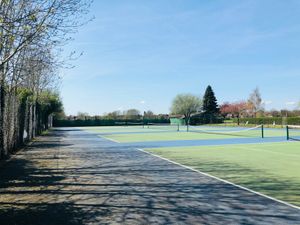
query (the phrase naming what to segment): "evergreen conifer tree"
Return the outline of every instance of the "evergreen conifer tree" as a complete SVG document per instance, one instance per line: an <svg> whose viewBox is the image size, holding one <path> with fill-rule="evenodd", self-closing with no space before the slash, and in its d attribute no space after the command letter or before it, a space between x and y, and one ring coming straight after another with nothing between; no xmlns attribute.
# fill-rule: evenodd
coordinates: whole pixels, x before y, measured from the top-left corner
<svg viewBox="0 0 300 225"><path fill-rule="evenodd" d="M219 108L217 102L217 100L211 86L209 85L206 90L203 99L203 110L205 114L209 114L211 115L218 114L219 112Z"/></svg>

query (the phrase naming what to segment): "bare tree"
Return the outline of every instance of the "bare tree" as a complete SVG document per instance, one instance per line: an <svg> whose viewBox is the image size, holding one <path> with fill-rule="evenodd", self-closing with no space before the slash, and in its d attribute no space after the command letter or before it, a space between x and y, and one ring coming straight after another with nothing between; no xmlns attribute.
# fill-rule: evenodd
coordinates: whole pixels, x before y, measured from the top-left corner
<svg viewBox="0 0 300 225"><path fill-rule="evenodd" d="M89 118L90 116L88 113L84 112L78 112L76 118L77 116L77 119L81 120L85 120Z"/></svg>
<svg viewBox="0 0 300 225"><path fill-rule="evenodd" d="M258 87L253 90L253 91L250 95L249 99L248 100L249 106L251 109L253 113L254 117L256 117L257 112L263 109L262 100L262 98Z"/></svg>
<svg viewBox="0 0 300 225"><path fill-rule="evenodd" d="M127 110L124 114L125 114L125 119L127 119L134 120L139 119L141 114L139 110L135 109L131 109Z"/></svg>

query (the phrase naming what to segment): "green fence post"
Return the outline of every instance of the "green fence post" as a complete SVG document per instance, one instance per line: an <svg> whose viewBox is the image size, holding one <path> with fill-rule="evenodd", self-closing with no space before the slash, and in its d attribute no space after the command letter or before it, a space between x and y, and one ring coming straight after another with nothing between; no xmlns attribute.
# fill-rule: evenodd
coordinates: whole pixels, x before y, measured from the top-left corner
<svg viewBox="0 0 300 225"><path fill-rule="evenodd" d="M264 125L262 124L261 130L262 134L262 138L264 138Z"/></svg>
<svg viewBox="0 0 300 225"><path fill-rule="evenodd" d="M287 140L289 140L290 139L289 134L289 128L287 124L286 128L287 136Z"/></svg>

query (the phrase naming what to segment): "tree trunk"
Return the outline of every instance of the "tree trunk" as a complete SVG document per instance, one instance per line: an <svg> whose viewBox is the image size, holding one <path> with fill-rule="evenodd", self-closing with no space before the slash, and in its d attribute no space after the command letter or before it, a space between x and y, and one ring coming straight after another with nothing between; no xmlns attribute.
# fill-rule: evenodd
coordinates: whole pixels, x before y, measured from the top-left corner
<svg viewBox="0 0 300 225"><path fill-rule="evenodd" d="M36 119L37 121L36 108L36 101L33 105L32 112L32 137L35 138L37 133L37 123Z"/></svg>
<svg viewBox="0 0 300 225"><path fill-rule="evenodd" d="M189 130L190 116L191 115L185 115L185 121L187 128L187 133Z"/></svg>
<svg viewBox="0 0 300 225"><path fill-rule="evenodd" d="M32 129L33 131L32 126L33 126L32 119L33 118L32 113L33 109L32 111L32 105L33 104L29 103L28 110L28 119L27 117L28 121L28 131L27 129L28 140L32 139Z"/></svg>
<svg viewBox="0 0 300 225"><path fill-rule="evenodd" d="M4 85L2 81L0 84L0 155L1 159L6 157L5 156L4 141L4 122L5 104L5 94Z"/></svg>
<svg viewBox="0 0 300 225"><path fill-rule="evenodd" d="M22 99L19 107L19 128L18 141L19 145L23 145L24 143L24 131L26 128L26 100L28 99Z"/></svg>
<svg viewBox="0 0 300 225"><path fill-rule="evenodd" d="M49 115L48 118L48 125L47 129L50 128L52 128L53 124L53 115Z"/></svg>

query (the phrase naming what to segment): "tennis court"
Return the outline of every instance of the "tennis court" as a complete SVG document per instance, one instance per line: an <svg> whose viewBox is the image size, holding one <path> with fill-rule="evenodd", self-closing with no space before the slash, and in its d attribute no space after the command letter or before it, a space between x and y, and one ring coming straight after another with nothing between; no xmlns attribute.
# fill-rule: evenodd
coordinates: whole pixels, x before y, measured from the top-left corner
<svg viewBox="0 0 300 225"><path fill-rule="evenodd" d="M167 125L160 125L142 126L129 126L105 127L100 127L90 128L86 129L90 132L97 133L103 137L111 139L117 142L125 143L140 142L174 141L185 140L205 140L226 139L249 138L257 138L258 142L264 135L264 138L282 137L282 141L286 136L286 129L272 129L266 128L262 129L262 126L257 126L252 128L238 127L224 127L202 126L191 126L188 128L189 132L187 132L187 126Z"/></svg>
<svg viewBox="0 0 300 225"><path fill-rule="evenodd" d="M300 166L299 162L300 158L300 142L294 140L300 138L300 127L292 126L280 129L264 128L262 125L250 128L241 127L189 126L189 133L186 126L179 126L154 125L150 126L142 126L128 127L124 126L114 127L99 127L86 130L101 137L117 143L123 146L131 146L142 150L154 155L211 175L274 198L300 207Z"/></svg>
<svg viewBox="0 0 300 225"><path fill-rule="evenodd" d="M277 160L288 161L293 164L291 168L286 167L276 168L276 162L267 162L261 166L261 162L269 156L262 154L260 161L255 161L253 154L249 156L250 160L240 154L245 150L240 148L235 151L203 146L195 148L172 149L164 148L138 150L135 143L118 143L99 137L99 133L87 132L77 128L58 128L41 137L9 162L2 172L0 204L0 221L6 221L6 224L44 224L48 222L52 224L215 224L299 224L300 218L300 210L290 205L279 202L216 178L210 175L220 175L229 180L231 174L241 177L247 173L250 167L254 167L258 170L265 171L275 170L277 176L268 174L270 181L280 175L284 181L291 179L297 185L297 174L291 172L297 169L296 157L276 157ZM289 187L293 182L280 183L274 180L274 192L281 191L283 186ZM223 158L230 163L231 167L224 168L224 174L216 174L212 169L224 167ZM297 198L298 185L289 190L289 194L292 204ZM265 181L258 180L246 175L243 179L257 185ZM171 159L192 166L193 162L196 169L190 169L169 161ZM298 154L295 146L289 150L287 154ZM163 154L168 160L150 154L150 150L156 154ZM222 156L212 152L225 152ZM245 165L237 167L233 162ZM205 170L209 174L204 174L199 170ZM258 178L264 179L263 173ZM288 193L286 188L283 193Z"/></svg>
<svg viewBox="0 0 300 225"><path fill-rule="evenodd" d="M300 206L300 166L299 162L300 158L300 142L283 142L281 143L245 144L210 146L206 146L159 148L145 149L149 152L174 161L184 165L189 166L195 169L243 186L259 192L293 204Z"/></svg>

